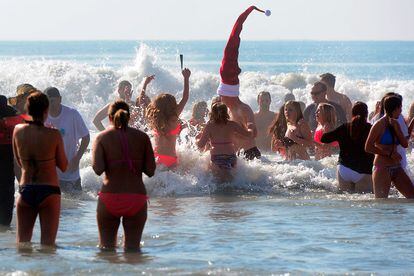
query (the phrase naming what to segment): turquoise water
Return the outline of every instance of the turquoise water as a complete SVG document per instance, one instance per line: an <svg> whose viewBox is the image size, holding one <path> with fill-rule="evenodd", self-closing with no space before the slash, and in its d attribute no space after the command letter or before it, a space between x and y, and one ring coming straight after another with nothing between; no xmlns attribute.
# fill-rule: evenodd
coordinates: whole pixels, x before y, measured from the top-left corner
<svg viewBox="0 0 414 276"><path fill-rule="evenodd" d="M82 274L90 272L96 274L135 273L157 274L301 274L306 273L409 274L414 271L411 253L414 246L413 223L414 202L405 200L393 189L389 200L374 200L372 195L339 194L336 189L335 174L337 155L320 160L284 162L277 156L266 154L262 161L247 162L240 160L233 182L222 185L215 182L207 168L209 160L208 153L200 154L195 148L192 140L187 140L185 129L177 148L181 166L175 171L157 170L155 177L143 179L151 198L148 221L143 234L143 254L102 253L97 249L98 235L95 216L96 197L101 181L90 168L91 156L88 152L81 161L81 174L84 193L78 200L63 194L63 205L57 242L58 248L53 251L39 247L39 228L36 226L32 245L17 250L15 243L15 220L10 229L0 230L0 274L17 272L23 274ZM181 94L182 84L178 55L184 53L184 64L192 69L190 99L182 117L189 120L192 103L202 100L210 101L219 82L218 70L225 41L87 41L73 42L0 42L0 93L12 96L18 83L29 82L42 89L52 85L60 89L65 104L76 107L84 118L94 138L96 131L91 122L94 114L103 105L116 97L115 88L118 80L127 79L133 83L134 91L138 90L143 77L153 73L157 77L147 90L151 97L162 91ZM243 41L240 56L240 62L243 72L240 77L242 99L257 110L256 96L259 90L268 90L272 96L272 110L278 109L285 94L292 90L297 99L310 104L310 88L320 74L329 71L337 75L337 90L347 94L353 101L364 100L372 108L377 100L387 91L396 91L404 96L404 113L414 100L414 42L347 42L281 41L265 42ZM410 152L408 156L409 170L414 167L414 157Z"/></svg>

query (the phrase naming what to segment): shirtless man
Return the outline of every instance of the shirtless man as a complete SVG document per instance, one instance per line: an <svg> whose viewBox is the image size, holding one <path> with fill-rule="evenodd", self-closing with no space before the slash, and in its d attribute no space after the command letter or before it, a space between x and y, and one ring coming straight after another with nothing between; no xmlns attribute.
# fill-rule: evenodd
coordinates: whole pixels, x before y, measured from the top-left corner
<svg viewBox="0 0 414 276"><path fill-rule="evenodd" d="M132 84L128 81L124 80L119 83L118 88L118 92L119 98L123 100L130 105L133 110L135 104L131 100L133 91L132 88ZM93 120L93 123L98 130L101 131L106 130L102 122L104 119L108 117L108 112L110 104L109 103L106 105L97 112ZM154 75L146 77L143 86L140 96L136 100L137 107L140 107L148 105L150 101L148 97L145 94L146 88L149 83L154 79ZM131 124L141 119L135 117L140 117L142 112L138 112L134 117L134 112L131 112Z"/></svg>
<svg viewBox="0 0 414 276"><path fill-rule="evenodd" d="M271 97L269 92L263 91L259 93L257 100L259 105L259 111L254 114L257 130L257 136L256 138L257 144L260 150L270 152L271 150L271 136L268 132L268 129L272 122L276 114L268 109L270 109Z"/></svg>
<svg viewBox="0 0 414 276"><path fill-rule="evenodd" d="M236 136L235 143L236 149L243 149L243 155L246 160L252 160L255 158L260 158L261 154L259 150L256 145L255 138L257 135L257 130L255 122L254 114L250 106L242 102L239 97L225 96L221 95L220 98L222 103L226 104L229 109L230 113L230 119L238 123L245 128L253 132L255 136L246 138L240 136Z"/></svg>
<svg viewBox="0 0 414 276"><path fill-rule="evenodd" d="M341 106L344 111L345 111L346 115L347 121L350 121L352 116L352 103L348 97L344 94L338 93L340 92L335 91L334 87L335 87L336 78L333 74L329 73L325 73L325 74L320 75L320 81L326 85L327 87L326 95L326 99L331 102L333 102Z"/></svg>

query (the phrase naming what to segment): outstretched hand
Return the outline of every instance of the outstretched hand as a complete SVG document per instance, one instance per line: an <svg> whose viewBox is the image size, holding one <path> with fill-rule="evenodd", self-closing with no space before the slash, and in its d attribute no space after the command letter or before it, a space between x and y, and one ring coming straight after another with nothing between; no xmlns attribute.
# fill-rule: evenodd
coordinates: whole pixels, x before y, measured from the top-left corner
<svg viewBox="0 0 414 276"><path fill-rule="evenodd" d="M184 78L185 79L189 79L190 75L191 75L191 71L187 68L185 68L182 70L182 74Z"/></svg>
<svg viewBox="0 0 414 276"><path fill-rule="evenodd" d="M155 79L155 75L149 75L151 76L147 76L145 77L144 86L148 85L151 81Z"/></svg>

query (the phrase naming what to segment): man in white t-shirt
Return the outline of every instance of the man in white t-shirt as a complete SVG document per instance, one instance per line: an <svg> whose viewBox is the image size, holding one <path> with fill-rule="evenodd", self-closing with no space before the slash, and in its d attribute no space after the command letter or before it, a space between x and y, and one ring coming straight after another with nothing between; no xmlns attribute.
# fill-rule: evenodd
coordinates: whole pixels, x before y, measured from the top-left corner
<svg viewBox="0 0 414 276"><path fill-rule="evenodd" d="M63 139L65 151L69 164L67 171L63 173L57 168L61 190L67 192L81 192L81 181L79 169L79 163L88 146L90 140L89 131L84 122L81 116L77 110L61 104L61 96L59 90L54 87L49 87L43 92L49 97L49 111L48 118L45 124L47 126L53 127L59 130Z"/></svg>

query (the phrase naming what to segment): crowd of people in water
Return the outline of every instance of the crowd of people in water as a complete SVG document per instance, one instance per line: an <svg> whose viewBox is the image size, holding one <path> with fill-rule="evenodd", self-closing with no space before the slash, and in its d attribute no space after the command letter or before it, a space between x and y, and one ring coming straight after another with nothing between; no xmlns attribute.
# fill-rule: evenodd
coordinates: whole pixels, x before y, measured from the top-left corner
<svg viewBox="0 0 414 276"><path fill-rule="evenodd" d="M209 169L219 182L231 181L239 158L247 160L261 159L261 153L278 154L288 161L295 160L308 160L313 156L315 161L338 153L337 179L339 191L366 193L374 193L375 198L387 198L392 184L405 198L414 198L414 185L408 173L406 152L414 125L414 102L406 119L402 114L402 96L392 92L385 94L370 114L366 104L360 101L352 103L347 96L335 91L335 76L329 73L323 74L313 86L310 92L313 103L307 106L302 102L296 101L293 93L286 94L284 103L277 112L270 110L271 94L265 90L257 94L259 109L256 113L237 96L220 95L213 98L209 108L206 102L193 103L192 118L187 122L180 117L189 99L191 71L186 68L182 70L183 88L181 100L168 93L161 93L151 100L146 93L147 87L156 76L149 76L144 79L142 88L135 102L132 98L132 84L125 80L120 82L117 89L119 99L98 110L93 122L99 132L92 144L92 168L97 175L104 174L102 186L98 194L97 215L100 248L113 250L117 244L117 233L121 220L124 230L124 246L126 250L139 250L141 237L147 217L148 196L142 178L142 172L149 177L155 175L157 166L172 170L180 166L175 147L182 128L187 128L192 143L202 152L209 151L211 155ZM54 246L58 228L61 203L61 192L78 193L83 189L78 165L90 142L90 135L82 116L76 109L62 104L62 95L56 87L48 87L43 92L29 84L18 85L16 96L9 98L0 95L0 225L10 225L12 219L16 176L19 183L16 207L17 243L30 242L36 218L40 216L41 244ZM106 128L101 122L107 117L110 123Z"/></svg>

